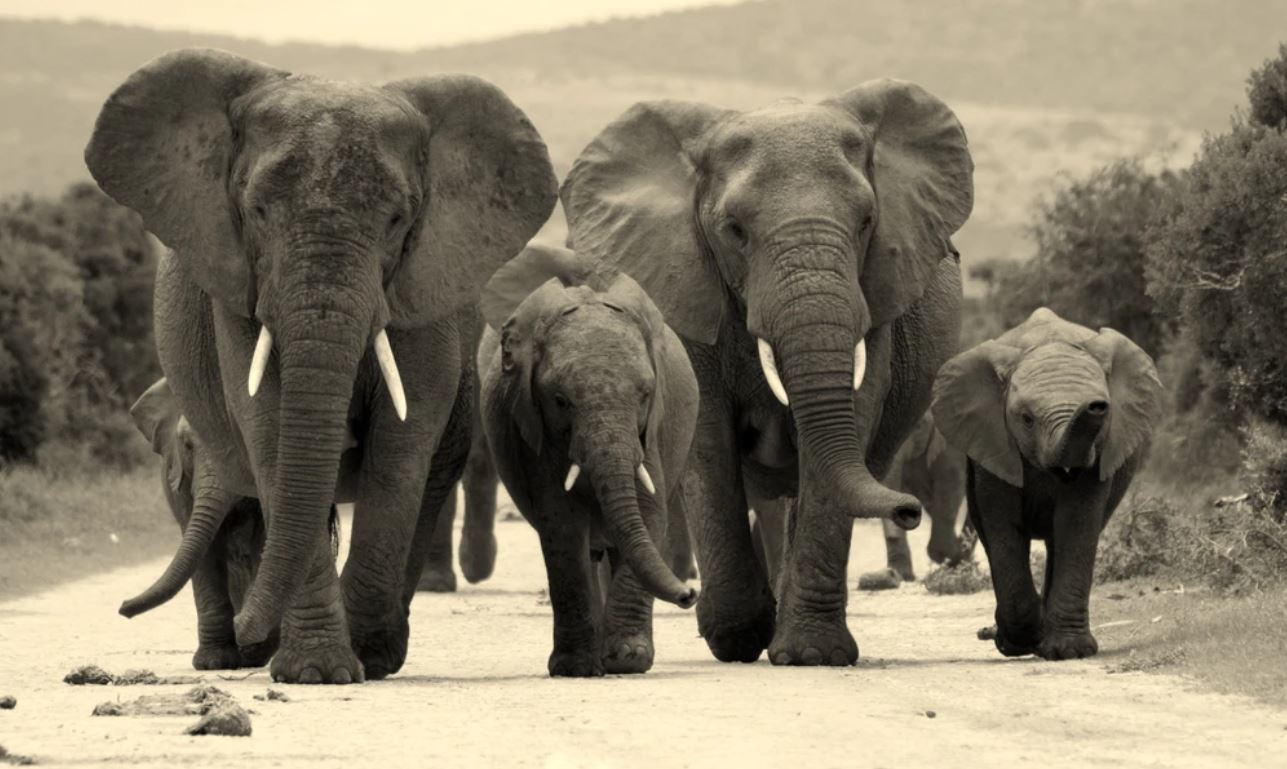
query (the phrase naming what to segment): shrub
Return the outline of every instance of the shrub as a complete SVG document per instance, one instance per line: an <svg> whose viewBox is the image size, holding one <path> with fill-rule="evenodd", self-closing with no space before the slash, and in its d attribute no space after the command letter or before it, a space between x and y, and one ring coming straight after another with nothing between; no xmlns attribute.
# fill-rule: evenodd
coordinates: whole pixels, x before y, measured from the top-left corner
<svg viewBox="0 0 1287 769"><path fill-rule="evenodd" d="M1279 49L1278 58L1266 60L1260 68L1252 72L1248 79L1247 93L1250 104L1250 119L1260 125L1281 130L1287 129L1287 44L1282 44Z"/></svg>
<svg viewBox="0 0 1287 769"><path fill-rule="evenodd" d="M1096 582L1103 582L1149 576L1153 576L1172 563L1176 545L1172 524L1177 518L1176 510L1165 497L1149 497L1121 506L1103 531L1096 559Z"/></svg>

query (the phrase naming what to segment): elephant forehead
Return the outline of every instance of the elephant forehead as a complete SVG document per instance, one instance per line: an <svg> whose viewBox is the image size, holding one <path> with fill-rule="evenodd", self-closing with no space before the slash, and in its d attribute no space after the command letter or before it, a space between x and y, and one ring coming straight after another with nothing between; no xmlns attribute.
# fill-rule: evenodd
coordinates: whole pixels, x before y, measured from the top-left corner
<svg viewBox="0 0 1287 769"><path fill-rule="evenodd" d="M1060 342L1054 342L1035 347L1026 353L1018 363L1011 377L1011 386L1025 393L1057 394L1069 397L1082 397L1107 396L1107 384L1103 369L1097 360L1084 350L1071 344Z"/></svg>
<svg viewBox="0 0 1287 769"><path fill-rule="evenodd" d="M734 160L752 153L771 156L780 155L802 162L829 156L834 157L843 150L866 142L869 138L864 128L846 113L830 106L783 103L758 110L740 114L724 122L711 137L710 150L715 158Z"/></svg>
<svg viewBox="0 0 1287 769"><path fill-rule="evenodd" d="M551 326L546 343L548 368L551 374L562 377L577 377L593 371L608 371L614 381L633 383L651 371L644 339L642 333L626 314L598 302L588 302L565 306L557 322Z"/></svg>

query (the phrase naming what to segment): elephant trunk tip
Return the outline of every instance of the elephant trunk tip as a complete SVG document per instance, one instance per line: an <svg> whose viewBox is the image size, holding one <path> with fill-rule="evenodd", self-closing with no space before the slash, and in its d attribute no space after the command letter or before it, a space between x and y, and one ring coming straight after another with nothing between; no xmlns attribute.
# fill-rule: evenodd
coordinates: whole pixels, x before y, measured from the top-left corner
<svg viewBox="0 0 1287 769"><path fill-rule="evenodd" d="M860 477L853 479L845 491L846 497L857 504L850 509L850 516L858 518L873 518L889 520L901 529L912 530L918 527L921 521L923 509L919 500L911 495L895 491L876 480L863 468L860 472Z"/></svg>
<svg viewBox="0 0 1287 769"><path fill-rule="evenodd" d="M247 646L263 642L267 640L273 628L261 619L249 605L234 617L234 628L236 641L239 646Z"/></svg>
<svg viewBox="0 0 1287 769"><path fill-rule="evenodd" d="M666 600L682 609L691 609L696 603L699 595L697 589L688 586L677 595Z"/></svg>
<svg viewBox="0 0 1287 769"><path fill-rule="evenodd" d="M125 618L129 619L147 611L152 607L145 604L141 597L136 597L122 602L117 612Z"/></svg>

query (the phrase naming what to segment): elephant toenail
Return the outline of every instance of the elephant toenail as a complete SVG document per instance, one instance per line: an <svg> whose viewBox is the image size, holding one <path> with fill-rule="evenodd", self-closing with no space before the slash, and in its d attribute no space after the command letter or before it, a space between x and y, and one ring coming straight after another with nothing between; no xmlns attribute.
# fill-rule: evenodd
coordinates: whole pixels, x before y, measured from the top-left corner
<svg viewBox="0 0 1287 769"><path fill-rule="evenodd" d="M341 668L332 676L332 682L336 684L348 684L352 683L352 677L348 670Z"/></svg>
<svg viewBox="0 0 1287 769"><path fill-rule="evenodd" d="M773 657L773 663L777 665L789 665L792 661L791 655L787 652L784 651L779 653Z"/></svg>
<svg viewBox="0 0 1287 769"><path fill-rule="evenodd" d="M801 654L801 660L804 665L816 665L820 663L822 659L822 654L820 650L814 647L806 647Z"/></svg>
<svg viewBox="0 0 1287 769"><path fill-rule="evenodd" d="M831 654L830 660L832 665L837 666L844 666L850 664L847 653L841 649L835 649Z"/></svg>
<svg viewBox="0 0 1287 769"><path fill-rule="evenodd" d="M305 684L319 684L323 682L322 676L319 670L313 667L306 667L299 675L299 682Z"/></svg>

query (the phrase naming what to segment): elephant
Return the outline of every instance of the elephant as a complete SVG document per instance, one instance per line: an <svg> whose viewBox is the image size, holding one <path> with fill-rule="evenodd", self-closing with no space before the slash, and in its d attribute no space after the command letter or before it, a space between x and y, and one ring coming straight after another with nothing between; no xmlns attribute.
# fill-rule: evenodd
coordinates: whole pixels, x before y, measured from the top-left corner
<svg viewBox="0 0 1287 769"><path fill-rule="evenodd" d="M965 495L966 458L964 453L949 445L934 425L932 414L927 412L896 455L886 481L891 487L913 495L921 501L931 523L927 553L932 563L950 566L972 558L977 536L968 520L959 522ZM912 582L916 579L905 531L882 521L886 545L887 569L860 575L859 589L872 589L876 587L897 587L900 581Z"/></svg>
<svg viewBox="0 0 1287 769"><path fill-rule="evenodd" d="M957 349L961 293L959 256L949 239L968 217L973 203L973 165L963 128L947 105L918 86L898 80L869 81L817 105L789 101L746 113L683 101L640 102L604 129L578 156L560 190L572 247L609 270L620 270L639 282L683 341L699 381L700 415L687 484L702 592L697 608L699 630L716 660L754 662L767 647L772 664L853 665L859 649L846 624L846 570L854 517L884 517L907 529L919 524L920 502L877 481L928 405L933 374ZM753 550L748 513L757 501L794 497L777 600Z"/></svg>
<svg viewBox="0 0 1287 769"><path fill-rule="evenodd" d="M210 530L205 537L209 544L191 575L198 622L198 647L191 662L197 671L265 666L278 646L277 632L260 644L238 648L233 631L233 618L258 567L265 535L258 499L233 495L221 488L209 454L182 414L164 377L145 391L129 410L134 423L161 458L162 489L173 516L182 529L205 526Z"/></svg>
<svg viewBox="0 0 1287 769"><path fill-rule="evenodd" d="M951 359L942 367L934 386L932 414L947 441L967 455L967 507L990 564L996 601L996 647L1006 657L1034 654L1050 661L1096 655L1099 647L1089 627L1089 601L1099 536L1147 455L1153 429L1163 410L1163 390L1151 357L1129 339L1108 327L1095 331L1063 319L1047 308L1039 308L1018 326ZM1032 539L1044 539L1047 553L1043 590L1037 596L1028 562Z"/></svg>
<svg viewBox="0 0 1287 769"><path fill-rule="evenodd" d="M673 507L684 503L680 478L691 447L698 408L698 384L680 340L666 325L653 302L628 275L586 277L575 254L562 248L534 245L496 272L483 295L489 328L480 352L483 425L498 474L520 512L537 530L546 567L554 619L553 648L547 664L549 675L585 677L614 673L643 673L653 665L652 610L654 596L688 609L696 600L696 591L675 576L661 553ZM606 589L600 582L600 563L606 554L610 573Z"/></svg>
<svg viewBox="0 0 1287 769"><path fill-rule="evenodd" d="M134 210L167 247L156 269L154 320L158 357L182 412L209 448L216 474L231 492L260 499L267 527L262 562L233 626L239 646L262 642L279 624L282 636L270 670L279 682L342 684L382 678L398 671L406 658L409 606L440 507L461 473L468 454L477 295L490 273L520 250L554 210L558 187L544 142L525 115L494 85L465 74L424 77L376 86L287 73L223 51L184 49L162 55L128 77L104 103L85 153L86 164L99 186L116 201ZM326 535L327 510L334 502L355 503L350 553L341 580ZM343 451L350 432L359 450Z"/></svg>

